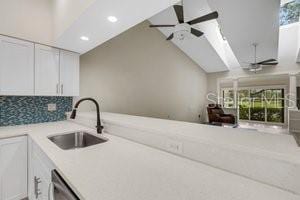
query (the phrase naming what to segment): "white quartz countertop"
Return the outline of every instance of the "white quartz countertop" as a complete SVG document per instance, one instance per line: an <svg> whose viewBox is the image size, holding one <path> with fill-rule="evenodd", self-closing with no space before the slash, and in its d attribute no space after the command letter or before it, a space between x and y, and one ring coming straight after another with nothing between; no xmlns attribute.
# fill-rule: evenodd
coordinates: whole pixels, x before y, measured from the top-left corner
<svg viewBox="0 0 300 200"><path fill-rule="evenodd" d="M94 130L85 127L68 121L59 122L22 126L0 128L0 138L5 138L28 134L36 144L40 147L53 163L69 185L81 199L92 200L205 200L265 200L269 199L276 200L300 200L300 196L236 175L221 170L187 159L136 143L108 134L102 135L110 140L105 143L81 149L73 150L62 150L50 141L46 136L81 130L85 130L95 134Z"/></svg>
<svg viewBox="0 0 300 200"><path fill-rule="evenodd" d="M280 154L280 156L285 156L295 161L298 160L300 163L300 150L295 139L292 135L276 134L259 132L255 130L251 130L238 128L226 128L195 123L154 118L137 116L127 115L124 114L101 112L101 118L104 123L109 123L151 132L153 134L157 133L169 136L181 136L185 138L189 138L193 141L199 140L223 146L247 148L251 150L259 150L276 154ZM78 112L76 119L77 122L83 122L84 125L90 125L92 128L96 122L96 112Z"/></svg>

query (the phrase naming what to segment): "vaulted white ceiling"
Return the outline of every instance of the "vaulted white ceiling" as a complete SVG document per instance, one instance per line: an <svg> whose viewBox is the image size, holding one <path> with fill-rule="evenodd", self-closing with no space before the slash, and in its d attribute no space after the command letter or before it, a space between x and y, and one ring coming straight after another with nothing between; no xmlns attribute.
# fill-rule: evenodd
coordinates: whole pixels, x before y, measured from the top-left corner
<svg viewBox="0 0 300 200"><path fill-rule="evenodd" d="M178 2L178 0L111 0L93 0L89 5L67 29L55 39L55 45L61 47L81 53L84 53L90 50L130 28L135 25L147 19L174 4ZM107 20L107 16L114 16L118 18L117 23L112 23ZM89 37L90 41L81 41L79 37L84 36Z"/></svg>
<svg viewBox="0 0 300 200"><path fill-rule="evenodd" d="M215 72L224 71L239 67L247 62L253 62L254 56L254 50L251 43L258 43L258 60L273 58L277 59L278 49L279 25L279 16L280 0L207 0L183 0L185 20L187 21L209 13L213 11L218 11L219 15L218 19L193 26L206 34L199 38L193 36L189 39L182 41L174 39L172 41L193 60L208 73ZM177 24L177 19L172 5L176 3L182 3L177 0L131 0L127 1L117 0L89 0L85 9L79 9L78 17L59 34L55 39L55 45L67 49L82 53L86 52L101 44L142 21L147 19L154 24ZM172 33L173 28L160 28L161 32L167 36ZM111 23L106 18L111 15L116 16L119 20L115 23ZM79 39L83 35L89 37L91 41L83 41ZM223 40L219 27L227 40Z"/></svg>
<svg viewBox="0 0 300 200"><path fill-rule="evenodd" d="M206 33L205 35L199 38L192 36L184 40L179 40L175 38L171 41L176 45L192 59L207 72L224 71L228 69L224 60L220 57L218 53L217 48L214 48L213 43L209 41L209 37ZM169 7L169 8L149 19L152 24L179 24L173 7ZM208 7L201 9L201 5L196 6L200 12L202 10L204 11L200 13L191 12L187 7L193 7L185 5L184 8L185 21L207 14L211 12ZM210 28L215 31L209 31L211 32L220 34L216 25L215 19L212 21L203 23L206 31ZM174 30L174 28L159 28L160 31L168 37ZM224 43L220 35L218 39L221 41L216 43ZM196 25L192 27L199 29L201 28ZM202 28L201 31L205 32ZM165 42L170 42L169 40Z"/></svg>
<svg viewBox="0 0 300 200"><path fill-rule="evenodd" d="M278 55L279 25L280 0L228 0L224 1L216 0L207 0L212 9L217 10L220 16L218 20L221 28L240 64L245 65L245 62L254 62L254 49L252 44L257 42L258 46L257 53L258 61L272 58L277 59Z"/></svg>
<svg viewBox="0 0 300 200"><path fill-rule="evenodd" d="M28 0L24 1L16 0L7 0L5 1L0 1L0 33L6 35L20 38L66 49L81 53L85 53L93 48L114 37L120 33L158 13L179 1L180 0ZM115 23L111 23L106 19L110 16L115 16L119 20ZM81 35L89 37L90 41L84 41L80 40Z"/></svg>
<svg viewBox="0 0 300 200"><path fill-rule="evenodd" d="M207 72L222 71L226 70L227 68L225 64L216 51L212 46L212 45L205 36L198 38L194 37L196 36L191 36L190 38L183 40L179 40L175 38L171 41L175 44L192 59L199 65ZM156 15L148 20L153 24L176 24L178 23L176 15L173 7L171 7ZM174 30L174 28L159 28L160 31L168 37ZM167 42L172 42L170 41L164 41Z"/></svg>
<svg viewBox="0 0 300 200"><path fill-rule="evenodd" d="M279 21L280 0L190 0L184 0L183 2L186 21L206 14L212 11L218 11L220 18L208 22L202 23L195 27L206 34L200 38L192 37L192 39L184 41L180 41L173 39L174 43L197 63L207 72L215 72L229 70L254 61L254 52L253 43L258 43L258 60L273 58L277 59L278 55ZM176 22L176 16L172 7L150 18L150 22L154 24L172 23ZM172 28L159 28L167 37L172 32ZM227 41L222 41L219 28L220 27Z"/></svg>

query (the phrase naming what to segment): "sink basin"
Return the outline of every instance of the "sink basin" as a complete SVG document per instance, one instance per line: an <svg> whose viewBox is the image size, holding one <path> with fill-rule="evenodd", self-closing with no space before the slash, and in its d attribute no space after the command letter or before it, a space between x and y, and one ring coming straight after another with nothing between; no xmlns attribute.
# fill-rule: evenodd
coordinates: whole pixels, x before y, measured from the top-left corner
<svg viewBox="0 0 300 200"><path fill-rule="evenodd" d="M79 131L81 132L77 132L60 135L52 136L48 137L48 139L52 141L55 144L62 149L66 150L70 149L83 148L94 145L102 143L107 142L107 139L100 138L85 132Z"/></svg>

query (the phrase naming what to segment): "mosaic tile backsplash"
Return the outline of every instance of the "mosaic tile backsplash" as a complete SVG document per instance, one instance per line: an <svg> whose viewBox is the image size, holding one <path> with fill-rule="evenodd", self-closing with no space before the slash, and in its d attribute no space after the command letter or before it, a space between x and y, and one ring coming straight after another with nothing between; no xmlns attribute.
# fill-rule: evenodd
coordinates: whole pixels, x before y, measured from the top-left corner
<svg viewBox="0 0 300 200"><path fill-rule="evenodd" d="M5 126L27 124L40 123L47 122L60 121L66 119L65 112L72 111L72 101L73 101L72 97L52 97L30 96L0 96L0 126ZM48 111L48 104L56 104L56 111Z"/></svg>

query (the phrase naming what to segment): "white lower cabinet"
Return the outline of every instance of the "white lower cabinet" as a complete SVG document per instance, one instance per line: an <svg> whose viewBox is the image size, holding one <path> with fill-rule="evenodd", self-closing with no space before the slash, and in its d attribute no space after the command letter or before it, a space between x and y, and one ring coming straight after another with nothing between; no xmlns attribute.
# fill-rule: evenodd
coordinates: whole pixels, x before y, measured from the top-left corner
<svg viewBox="0 0 300 200"><path fill-rule="evenodd" d="M29 153L29 175L28 188L29 192L28 196L29 200L50 200L52 199L51 194L51 172L54 168L54 167L48 158L30 138L29 141L29 149L28 147Z"/></svg>
<svg viewBox="0 0 300 200"><path fill-rule="evenodd" d="M19 137L4 139L0 139L0 200L19 200L27 197L27 139L26 135L25 136Z"/></svg>
<svg viewBox="0 0 300 200"><path fill-rule="evenodd" d="M49 170L48 169L36 155L33 155L33 176L31 180L33 184L33 199L43 200L43 199L47 200L48 198L48 187L50 191L51 175L51 174Z"/></svg>

